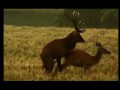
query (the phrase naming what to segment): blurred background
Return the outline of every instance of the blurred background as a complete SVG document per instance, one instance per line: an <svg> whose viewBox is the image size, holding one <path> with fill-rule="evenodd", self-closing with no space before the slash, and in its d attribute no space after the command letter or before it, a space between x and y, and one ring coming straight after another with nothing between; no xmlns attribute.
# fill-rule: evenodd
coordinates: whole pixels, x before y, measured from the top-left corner
<svg viewBox="0 0 120 90"><path fill-rule="evenodd" d="M80 13L80 17L83 22L84 20L84 22L86 26L86 27L91 28L118 28L118 9L4 9L4 24L8 25L31 26L37 26L41 27L39 26L47 27L51 26L58 27L70 27L71 25L69 24L70 22L64 15L65 12L73 12L74 10L79 12Z"/></svg>

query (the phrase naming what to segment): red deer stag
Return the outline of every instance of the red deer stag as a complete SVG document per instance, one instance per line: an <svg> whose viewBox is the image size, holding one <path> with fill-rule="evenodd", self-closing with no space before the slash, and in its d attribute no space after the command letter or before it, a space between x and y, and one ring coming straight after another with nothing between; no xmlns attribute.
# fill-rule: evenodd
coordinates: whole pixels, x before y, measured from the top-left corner
<svg viewBox="0 0 120 90"><path fill-rule="evenodd" d="M85 41L80 34L81 33L85 32L85 29L80 22L79 16L79 12L74 11L72 15L72 17L67 15L66 13L65 15L69 20L70 18L70 20L74 25L76 31L71 32L69 35L62 39L58 39L54 40L49 43L44 47L40 56L42 60L43 64L43 68L44 67L46 72L49 73L51 73L53 68L54 68L54 62L55 64L54 59L56 59L57 60L58 66L57 66L61 72L61 58L65 56L66 54L67 53L71 50L75 48L76 44L76 43L81 42L85 42ZM78 22L81 26L79 27L77 26Z"/></svg>
<svg viewBox="0 0 120 90"><path fill-rule="evenodd" d="M111 52L102 47L103 46L99 43L101 42L96 42L96 46L98 47L98 50L95 56L91 56L91 55L81 50L77 49L75 49L69 52L65 57L65 61L61 66L61 68L62 70L71 65L74 66L79 67L83 67L84 69L84 75L86 71L86 69L88 69L94 65L98 63L99 63L100 59L103 53L104 54L111 54Z"/></svg>

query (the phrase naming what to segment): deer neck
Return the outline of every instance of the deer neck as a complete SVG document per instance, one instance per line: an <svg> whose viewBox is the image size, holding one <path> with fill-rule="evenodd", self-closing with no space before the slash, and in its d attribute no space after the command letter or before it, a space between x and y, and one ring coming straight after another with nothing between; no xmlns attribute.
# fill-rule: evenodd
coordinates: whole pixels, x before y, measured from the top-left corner
<svg viewBox="0 0 120 90"><path fill-rule="evenodd" d="M75 48L76 44L76 42L72 36L70 35L68 35L65 39L64 37L64 42L65 46L67 49L71 49Z"/></svg>
<svg viewBox="0 0 120 90"><path fill-rule="evenodd" d="M95 55L96 56L93 56L94 61L95 59L95 63L98 63L99 62L101 57L102 57L102 53L100 52L100 48Z"/></svg>

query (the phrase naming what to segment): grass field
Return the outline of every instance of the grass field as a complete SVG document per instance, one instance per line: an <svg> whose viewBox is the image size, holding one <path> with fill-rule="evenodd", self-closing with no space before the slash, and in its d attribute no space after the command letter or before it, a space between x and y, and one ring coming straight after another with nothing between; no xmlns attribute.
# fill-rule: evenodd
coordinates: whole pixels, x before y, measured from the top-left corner
<svg viewBox="0 0 120 90"><path fill-rule="evenodd" d="M90 29L88 28L85 33L81 34L83 36L86 41L86 43L78 43L76 47L89 53L94 56L98 48L94 45L96 41L100 41L103 46L104 47L110 51L111 51L111 55L104 55L101 59L100 63L92 67L90 71L88 70L87 74L83 77L82 78L83 70L84 69L80 68L71 66L67 68L62 72L57 72L59 73L55 76L48 76L43 72L45 71L41 68L42 64L42 63L40 59L40 54L44 46L49 42L53 40L58 38L62 38L69 34L74 29L70 28L66 28L46 27L41 27L23 26L4 25L4 80L7 81L56 81L118 81L118 30L116 29Z"/></svg>

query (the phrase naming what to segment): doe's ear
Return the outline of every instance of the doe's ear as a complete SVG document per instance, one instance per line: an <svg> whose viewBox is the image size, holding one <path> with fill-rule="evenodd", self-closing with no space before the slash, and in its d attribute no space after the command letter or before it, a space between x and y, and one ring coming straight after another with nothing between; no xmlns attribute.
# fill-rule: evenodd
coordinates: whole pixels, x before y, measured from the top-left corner
<svg viewBox="0 0 120 90"><path fill-rule="evenodd" d="M100 47L101 45L101 43L100 42L96 42L96 46Z"/></svg>

